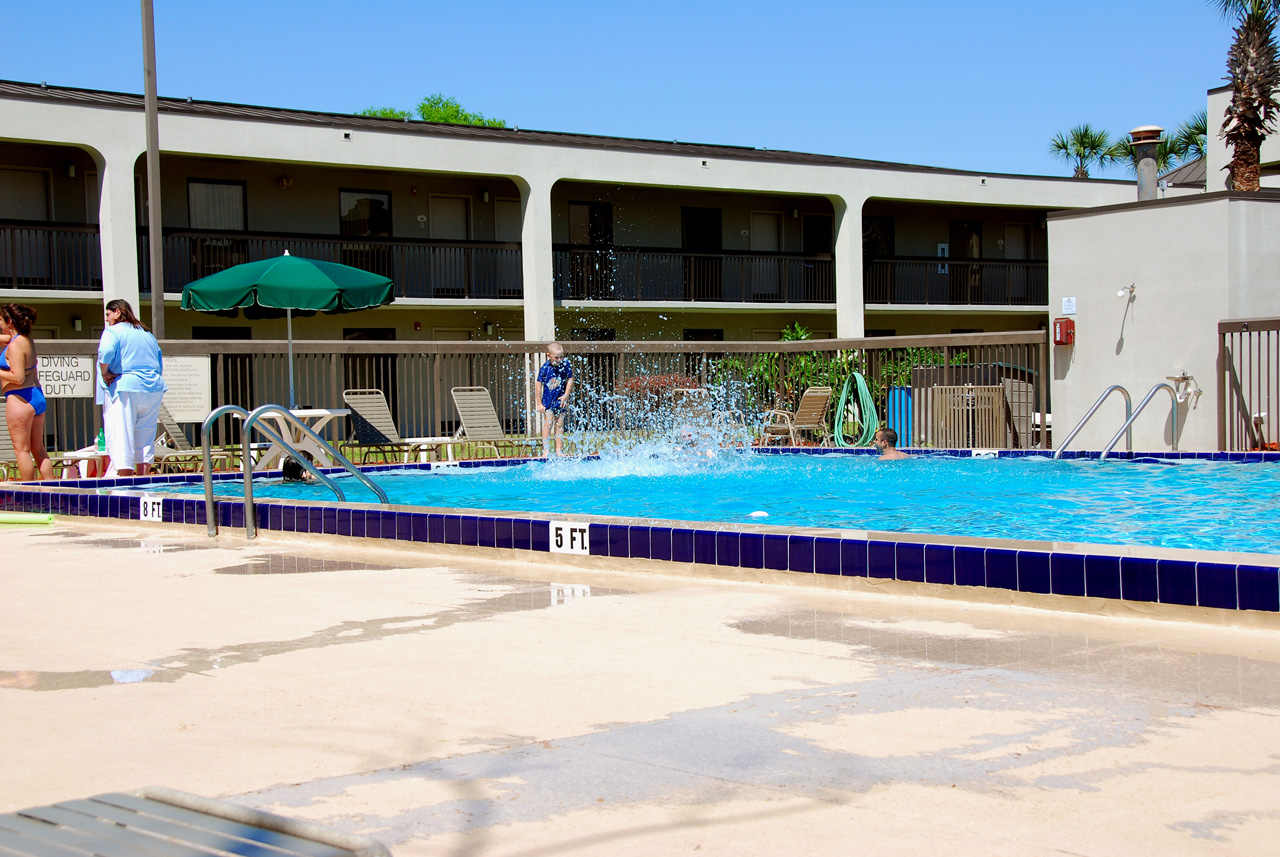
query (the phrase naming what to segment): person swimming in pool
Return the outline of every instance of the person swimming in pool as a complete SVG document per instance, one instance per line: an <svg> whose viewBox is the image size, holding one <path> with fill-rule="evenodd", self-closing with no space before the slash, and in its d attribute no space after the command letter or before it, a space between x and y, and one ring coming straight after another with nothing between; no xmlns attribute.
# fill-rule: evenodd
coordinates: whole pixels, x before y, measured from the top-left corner
<svg viewBox="0 0 1280 857"><path fill-rule="evenodd" d="M281 465L283 482L302 483L309 483L315 480L311 472L305 469L300 461L291 455L286 455ZM310 463L314 460L308 452L300 452L299 455L305 456Z"/></svg>
<svg viewBox="0 0 1280 857"><path fill-rule="evenodd" d="M909 458L909 455L897 449L898 436L895 430L890 428L881 428L876 433L873 439L873 446L881 452L878 460L897 460Z"/></svg>
<svg viewBox="0 0 1280 857"><path fill-rule="evenodd" d="M47 454L44 442L47 403L39 380L36 350L30 335L31 327L37 316L35 308L10 303L0 306L0 332L9 338L0 357L0 388L5 400L5 415L21 479L53 479L53 464Z"/></svg>

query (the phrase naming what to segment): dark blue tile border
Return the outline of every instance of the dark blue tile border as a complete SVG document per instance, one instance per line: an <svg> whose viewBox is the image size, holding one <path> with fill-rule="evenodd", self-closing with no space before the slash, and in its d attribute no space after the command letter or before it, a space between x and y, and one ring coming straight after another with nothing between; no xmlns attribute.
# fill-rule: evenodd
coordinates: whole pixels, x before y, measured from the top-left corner
<svg viewBox="0 0 1280 857"><path fill-rule="evenodd" d="M1028 592L1280 613L1280 568L1256 565L1010 549L995 547L959 546L881 539L876 541L795 534L594 523L589 526L589 552L596 555L847 576L867 576L935 584L1003 588ZM259 529L508 549L550 551L550 522L527 519L313 505L266 500L254 507ZM136 496L97 492L133 486L137 480L77 480L58 486L86 493L65 493L40 487L0 489L0 509L131 520L140 518ZM1278 453L1144 453L1121 456L1124 460L1147 461L1194 459L1249 463L1257 461L1280 462ZM206 510L202 498L164 497L162 521L204 527ZM220 498L215 505L219 527L243 528L244 503ZM865 450L790 450L774 448L760 453L870 454ZM174 484L199 482L199 477L181 475L146 480ZM525 461L468 462L473 467L518 465ZM1047 455L1038 451L1001 451L1000 457ZM968 454L964 451L937 450L920 453L941 456ZM1066 457L1089 459L1097 453L1079 452ZM216 474L217 480L236 479L238 474ZM372 469L404 469L397 464Z"/></svg>
<svg viewBox="0 0 1280 857"><path fill-rule="evenodd" d="M925 549L925 582L932 584L954 585L956 581L955 548L948 545L928 545Z"/></svg>

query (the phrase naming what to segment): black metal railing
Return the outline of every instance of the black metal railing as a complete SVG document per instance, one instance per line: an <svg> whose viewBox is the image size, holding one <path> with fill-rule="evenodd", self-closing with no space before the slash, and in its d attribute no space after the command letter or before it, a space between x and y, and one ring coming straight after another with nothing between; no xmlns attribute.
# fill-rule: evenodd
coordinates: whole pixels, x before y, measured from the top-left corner
<svg viewBox="0 0 1280 857"><path fill-rule="evenodd" d="M275 257L284 253L354 266L387 276L394 281L397 298L521 299L523 292L522 259L519 243L422 240L237 232L212 232L196 230L166 230L164 236L165 293L180 293L187 283L241 263ZM139 235L139 266L144 294L150 292L147 235Z"/></svg>
<svg viewBox="0 0 1280 857"><path fill-rule="evenodd" d="M554 276L555 298L563 300L662 301L773 303L832 303L835 298L834 261L830 254L813 256L779 253L695 253L676 249L598 248L558 245L554 249Z"/></svg>
<svg viewBox="0 0 1280 857"><path fill-rule="evenodd" d="M1048 270L1046 261L957 260L928 257L894 257L868 260L864 265L864 300L868 304L991 305L1006 305L1048 306Z"/></svg>
<svg viewBox="0 0 1280 857"><path fill-rule="evenodd" d="M0 288L29 288L102 291L102 279L99 228L91 224L64 224L41 221L0 220Z"/></svg>

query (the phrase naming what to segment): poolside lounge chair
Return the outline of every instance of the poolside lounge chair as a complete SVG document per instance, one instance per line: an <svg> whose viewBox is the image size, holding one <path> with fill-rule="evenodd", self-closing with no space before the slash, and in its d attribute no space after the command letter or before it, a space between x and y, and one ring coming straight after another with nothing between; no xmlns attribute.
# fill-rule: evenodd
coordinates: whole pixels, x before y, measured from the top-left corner
<svg viewBox="0 0 1280 857"><path fill-rule="evenodd" d="M506 444L516 447L524 445L536 445L540 439L523 436L508 436L498 416L488 389L484 387L454 387L451 393L461 421L461 426L456 436L477 444L493 449L495 456L501 455L498 444Z"/></svg>
<svg viewBox="0 0 1280 857"><path fill-rule="evenodd" d="M156 473L203 472L203 451L192 446L177 420L172 415L167 406L162 405L159 413L158 424L160 431L155 446L154 468ZM211 462L214 470L231 469L235 463L234 452L226 449L211 449Z"/></svg>
<svg viewBox="0 0 1280 857"><path fill-rule="evenodd" d="M366 836L330 830L312 822L288 818L163 787L151 787L135 791L103 794L88 799L68 800L0 815L0 841L6 854L15 857L67 857L97 855L148 857L187 857L222 854L273 854L277 857L391 857L385 846Z"/></svg>
<svg viewBox="0 0 1280 857"><path fill-rule="evenodd" d="M832 389L828 387L810 387L803 394L798 406L794 412L781 409L776 409L765 412L762 441L766 444L775 439L786 439L792 447L800 445L802 432L809 432L819 435L821 446L829 446L831 442L830 430L827 424L826 415L832 396Z"/></svg>
<svg viewBox="0 0 1280 857"><path fill-rule="evenodd" d="M407 463L429 452L435 453L438 460L442 445L452 459L452 437L432 437L402 438L396 427L383 392L379 389L352 389L344 391L343 400L353 410L350 419L351 439L360 449L360 463L368 463L371 458L385 463L394 460Z"/></svg>

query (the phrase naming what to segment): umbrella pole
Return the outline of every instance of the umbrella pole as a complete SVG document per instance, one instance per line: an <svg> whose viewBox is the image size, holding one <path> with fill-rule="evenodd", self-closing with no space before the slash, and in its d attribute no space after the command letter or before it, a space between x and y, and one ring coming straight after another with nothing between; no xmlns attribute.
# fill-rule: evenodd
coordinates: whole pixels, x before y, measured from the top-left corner
<svg viewBox="0 0 1280 857"><path fill-rule="evenodd" d="M292 310L287 307L286 311L288 346L289 376L289 406L290 410L296 409L294 377L293 336L292 331Z"/></svg>

